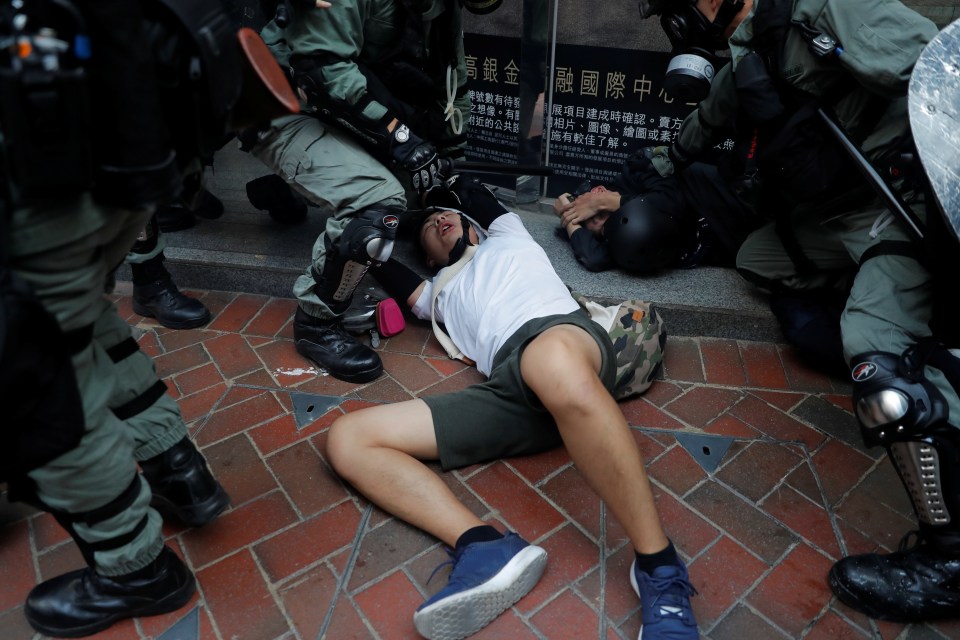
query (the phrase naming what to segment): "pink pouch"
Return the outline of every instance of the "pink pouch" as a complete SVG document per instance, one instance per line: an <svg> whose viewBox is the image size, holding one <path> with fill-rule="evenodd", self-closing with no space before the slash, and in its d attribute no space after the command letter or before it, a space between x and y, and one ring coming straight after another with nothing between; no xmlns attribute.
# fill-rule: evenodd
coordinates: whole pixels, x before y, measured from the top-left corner
<svg viewBox="0 0 960 640"><path fill-rule="evenodd" d="M378 303L376 308L377 330L382 337L390 337L399 333L405 328L405 320L399 306L393 298L387 298L382 300Z"/></svg>

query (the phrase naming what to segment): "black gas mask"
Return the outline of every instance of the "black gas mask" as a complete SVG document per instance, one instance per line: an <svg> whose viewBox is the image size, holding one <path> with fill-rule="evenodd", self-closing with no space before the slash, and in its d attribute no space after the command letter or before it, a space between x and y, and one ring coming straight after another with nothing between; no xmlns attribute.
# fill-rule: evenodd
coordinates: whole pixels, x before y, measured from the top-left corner
<svg viewBox="0 0 960 640"><path fill-rule="evenodd" d="M674 56L667 68L664 84L665 92L686 102L696 102L706 97L718 66L716 51L726 49L728 45L723 32L744 5L743 0L727 0L722 4L715 20L711 22L697 9L696 0L640 0L640 13L645 18L659 13L661 25L671 44Z"/></svg>

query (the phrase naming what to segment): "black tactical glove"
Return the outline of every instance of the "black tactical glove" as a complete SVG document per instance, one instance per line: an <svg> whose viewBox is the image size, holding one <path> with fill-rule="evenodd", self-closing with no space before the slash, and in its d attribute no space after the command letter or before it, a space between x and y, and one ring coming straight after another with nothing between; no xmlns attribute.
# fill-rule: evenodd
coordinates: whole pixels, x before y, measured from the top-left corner
<svg viewBox="0 0 960 640"><path fill-rule="evenodd" d="M412 173L412 185L415 191L421 196L432 189L442 185L452 174L452 161L439 156L434 145L414 135L406 125L398 123L392 132L390 150L392 158L404 169Z"/></svg>
<svg viewBox="0 0 960 640"><path fill-rule="evenodd" d="M465 213L472 217L485 228L495 219L508 211L499 201L494 193L475 177L469 175L457 174L446 180L442 187L432 190L425 198L425 205L456 209Z"/></svg>

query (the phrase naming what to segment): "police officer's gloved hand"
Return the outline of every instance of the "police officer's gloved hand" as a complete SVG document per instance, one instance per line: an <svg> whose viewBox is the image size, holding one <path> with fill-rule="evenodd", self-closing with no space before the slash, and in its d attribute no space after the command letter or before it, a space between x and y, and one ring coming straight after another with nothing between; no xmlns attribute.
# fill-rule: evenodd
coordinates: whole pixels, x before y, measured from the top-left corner
<svg viewBox="0 0 960 640"><path fill-rule="evenodd" d="M660 146L644 147L642 150L644 156L661 177L666 177L674 174L674 168L672 160L669 153L669 147L665 145Z"/></svg>
<svg viewBox="0 0 960 640"><path fill-rule="evenodd" d="M452 162L438 154L434 145L417 136L405 125L398 122L391 135L390 153L395 162L412 174L412 186L421 196L428 191L442 185L445 180L449 178L452 173Z"/></svg>
<svg viewBox="0 0 960 640"><path fill-rule="evenodd" d="M466 213L482 223L487 224L508 211L499 201L494 193L476 177L463 174L457 174L448 179L442 187L432 190L426 195L425 202L426 206L436 206L455 209Z"/></svg>

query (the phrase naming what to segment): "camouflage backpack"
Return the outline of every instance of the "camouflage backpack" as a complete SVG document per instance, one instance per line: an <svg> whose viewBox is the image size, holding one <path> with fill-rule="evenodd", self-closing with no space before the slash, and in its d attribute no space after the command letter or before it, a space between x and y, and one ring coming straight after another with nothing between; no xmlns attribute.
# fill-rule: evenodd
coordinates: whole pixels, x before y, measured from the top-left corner
<svg viewBox="0 0 960 640"><path fill-rule="evenodd" d="M628 300L614 306L604 306L574 292L574 297L591 318L607 330L613 344L616 357L616 380L612 394L618 401L646 391L651 385L661 368L667 333L661 316L652 304L639 300Z"/></svg>

